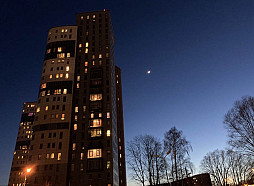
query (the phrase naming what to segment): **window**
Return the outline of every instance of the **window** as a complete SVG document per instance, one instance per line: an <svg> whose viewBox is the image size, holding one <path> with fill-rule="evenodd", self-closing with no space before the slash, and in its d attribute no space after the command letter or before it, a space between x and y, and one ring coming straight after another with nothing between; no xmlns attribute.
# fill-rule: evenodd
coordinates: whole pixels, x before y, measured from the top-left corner
<svg viewBox="0 0 254 186"><path fill-rule="evenodd" d="M99 113L99 117L101 118L102 117L102 113Z"/></svg>
<svg viewBox="0 0 254 186"><path fill-rule="evenodd" d="M42 159L42 155L40 153L38 156L38 160L41 160Z"/></svg>
<svg viewBox="0 0 254 186"><path fill-rule="evenodd" d="M86 47L90 46L89 45L88 41L87 43L86 41Z"/></svg>
<svg viewBox="0 0 254 186"><path fill-rule="evenodd" d="M107 112L107 118L110 118L110 112Z"/></svg>
<svg viewBox="0 0 254 186"><path fill-rule="evenodd" d="M85 53L88 53L88 48L85 48Z"/></svg>
<svg viewBox="0 0 254 186"><path fill-rule="evenodd" d="M69 74L67 73L66 72L65 78L68 79L69 78Z"/></svg>
<svg viewBox="0 0 254 186"><path fill-rule="evenodd" d="M75 112L78 112L78 107L75 107Z"/></svg>
<svg viewBox="0 0 254 186"><path fill-rule="evenodd" d="M65 57L65 53L60 53L56 55L58 56L56 57L60 58L64 58Z"/></svg>
<svg viewBox="0 0 254 186"><path fill-rule="evenodd" d="M77 81L80 81L80 76L77 76Z"/></svg>
<svg viewBox="0 0 254 186"><path fill-rule="evenodd" d="M51 80L53 77L53 75L48 76L50 77Z"/></svg>
<svg viewBox="0 0 254 186"><path fill-rule="evenodd" d="M54 159L54 153L51 153L51 154L50 158L53 159Z"/></svg>
<svg viewBox="0 0 254 186"><path fill-rule="evenodd" d="M83 112L87 111L86 110L86 106L83 106Z"/></svg>
<svg viewBox="0 0 254 186"><path fill-rule="evenodd" d="M102 132L100 128L96 128L94 129L90 129L89 132L89 137L100 137L102 134Z"/></svg>
<svg viewBox="0 0 254 186"><path fill-rule="evenodd" d="M72 148L72 150L76 150L76 143L73 143Z"/></svg>
<svg viewBox="0 0 254 186"><path fill-rule="evenodd" d="M50 154L48 152L46 155L46 159L49 159L50 158Z"/></svg>
<svg viewBox="0 0 254 186"><path fill-rule="evenodd" d="M110 161L107 161L107 169L111 168L110 167Z"/></svg>
<svg viewBox="0 0 254 186"><path fill-rule="evenodd" d="M102 120L100 119L92 119L94 120L90 120L90 124L89 127L101 127L102 125Z"/></svg>
<svg viewBox="0 0 254 186"><path fill-rule="evenodd" d="M77 83L76 87L79 88L81 87L79 85L81 84Z"/></svg>
<svg viewBox="0 0 254 186"><path fill-rule="evenodd" d="M63 94L67 94L67 89L64 89L63 92Z"/></svg>
<svg viewBox="0 0 254 186"><path fill-rule="evenodd" d="M66 71L69 71L70 70L69 66L66 66Z"/></svg>
<svg viewBox="0 0 254 186"><path fill-rule="evenodd" d="M91 113L91 118L94 118L94 113Z"/></svg>
<svg viewBox="0 0 254 186"><path fill-rule="evenodd" d="M81 153L80 160L83 160L84 158L84 153Z"/></svg>
<svg viewBox="0 0 254 186"><path fill-rule="evenodd" d="M62 52L62 47L58 47L58 52Z"/></svg>
<svg viewBox="0 0 254 186"><path fill-rule="evenodd" d="M85 62L85 66L88 66L88 62Z"/></svg>
<svg viewBox="0 0 254 186"><path fill-rule="evenodd" d="M74 124L74 130L77 130L77 126L78 128L77 124Z"/></svg>
<svg viewBox="0 0 254 186"><path fill-rule="evenodd" d="M59 78L59 74L56 74L56 78L58 79Z"/></svg>
<svg viewBox="0 0 254 186"><path fill-rule="evenodd" d="M79 48L82 48L82 44L79 44Z"/></svg>
<svg viewBox="0 0 254 186"><path fill-rule="evenodd" d="M36 112L40 112L40 107L37 107Z"/></svg>
<svg viewBox="0 0 254 186"><path fill-rule="evenodd" d="M102 100L102 94L90 94L90 101L93 101Z"/></svg>
<svg viewBox="0 0 254 186"><path fill-rule="evenodd" d="M87 156L88 160L90 158L98 158L102 157L101 149L89 149L88 152L88 158Z"/></svg>
<svg viewBox="0 0 254 186"><path fill-rule="evenodd" d="M41 89L47 88L46 87L46 83L42 83L44 84L41 84Z"/></svg>
<svg viewBox="0 0 254 186"><path fill-rule="evenodd" d="M85 68L85 73L87 73L87 68Z"/></svg>
<svg viewBox="0 0 254 186"><path fill-rule="evenodd" d="M48 110L48 106L46 106L45 108L46 112Z"/></svg>
<svg viewBox="0 0 254 186"><path fill-rule="evenodd" d="M99 54L99 58L102 58L102 54Z"/></svg>
<svg viewBox="0 0 254 186"><path fill-rule="evenodd" d="M111 134L110 130L107 130L107 136L109 137Z"/></svg>
<svg viewBox="0 0 254 186"><path fill-rule="evenodd" d="M61 160L62 156L62 154L60 153L58 153L57 158L58 161Z"/></svg>
<svg viewBox="0 0 254 186"><path fill-rule="evenodd" d="M61 116L61 120L64 120L65 118L65 114L62 114Z"/></svg>

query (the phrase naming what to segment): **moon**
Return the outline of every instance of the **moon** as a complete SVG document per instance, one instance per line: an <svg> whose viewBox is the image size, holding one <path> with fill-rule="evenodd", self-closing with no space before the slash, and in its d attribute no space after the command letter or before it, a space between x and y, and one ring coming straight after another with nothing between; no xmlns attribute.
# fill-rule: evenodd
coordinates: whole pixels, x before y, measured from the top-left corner
<svg viewBox="0 0 254 186"><path fill-rule="evenodd" d="M152 72L149 70L148 69L147 74L150 74Z"/></svg>

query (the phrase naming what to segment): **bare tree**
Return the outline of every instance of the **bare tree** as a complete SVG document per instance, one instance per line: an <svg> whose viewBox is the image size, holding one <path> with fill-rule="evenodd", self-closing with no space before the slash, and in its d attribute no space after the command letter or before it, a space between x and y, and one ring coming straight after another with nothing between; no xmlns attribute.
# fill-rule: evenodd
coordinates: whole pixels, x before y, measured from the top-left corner
<svg viewBox="0 0 254 186"><path fill-rule="evenodd" d="M128 143L127 148L127 158L131 173L132 178L143 185L143 186L147 183L150 185L158 185L164 177L163 163L162 160L157 157L154 155L161 154L163 149L160 141L154 137L150 135L146 135L142 136L141 135L136 137L133 140Z"/></svg>
<svg viewBox="0 0 254 186"><path fill-rule="evenodd" d="M205 172L210 173L212 179L215 183L215 185L224 185L228 184L233 185L239 185L245 183L249 180L251 179L252 172L252 168L254 164L253 158L250 157L231 150L215 150L215 151L208 153L203 159L201 163L201 169Z"/></svg>
<svg viewBox="0 0 254 186"><path fill-rule="evenodd" d="M168 164L171 165L171 173L173 181L179 179L179 178L183 179L183 178L188 176L188 172L187 169L189 169L190 161L189 157L189 153L192 149L192 148L189 141L188 142L184 136L183 137L183 132L176 129L176 127L172 127L169 131L165 133L164 138L164 147L165 151L170 151L170 154Z"/></svg>
<svg viewBox="0 0 254 186"><path fill-rule="evenodd" d="M235 102L234 106L225 116L224 123L229 135L229 144L234 148L235 148L245 154L248 154L254 156L254 98L252 97L245 97L240 100Z"/></svg>
<svg viewBox="0 0 254 186"><path fill-rule="evenodd" d="M133 179L144 186L145 186L145 174L144 159L142 151L143 151L142 147L141 136L137 136L127 144L127 160L129 167L131 171L131 175Z"/></svg>

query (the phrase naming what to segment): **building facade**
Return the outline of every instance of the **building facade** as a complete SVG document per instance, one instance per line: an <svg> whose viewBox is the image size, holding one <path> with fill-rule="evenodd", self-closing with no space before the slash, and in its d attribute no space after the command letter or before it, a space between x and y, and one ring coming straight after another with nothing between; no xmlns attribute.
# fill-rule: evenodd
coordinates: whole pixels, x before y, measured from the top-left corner
<svg viewBox="0 0 254 186"><path fill-rule="evenodd" d="M20 143L17 139L9 181L9 186L27 185L40 186L44 185L69 186L126 186L126 180L123 115L122 100L121 73L120 68L116 67L114 61L114 41L113 30L109 11L103 11L83 13L77 14L76 21L76 25L70 26L64 26L51 28L48 33L46 49L43 66L38 99L33 108L32 127L30 128L30 137L24 141L30 141L28 146L24 142ZM26 162L23 166L18 166L14 163L23 152L22 149L25 144L27 149ZM31 113L25 110L22 115Z"/></svg>

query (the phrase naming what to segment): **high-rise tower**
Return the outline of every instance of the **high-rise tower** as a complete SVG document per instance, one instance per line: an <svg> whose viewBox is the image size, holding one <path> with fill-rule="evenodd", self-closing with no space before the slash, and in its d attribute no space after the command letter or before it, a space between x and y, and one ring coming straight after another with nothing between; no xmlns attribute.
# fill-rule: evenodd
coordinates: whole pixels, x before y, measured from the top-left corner
<svg viewBox="0 0 254 186"><path fill-rule="evenodd" d="M18 137L15 149L9 183L10 186L23 184L37 186L47 185L62 186L126 186L126 180L124 141L123 112L122 106L121 70L115 66L114 59L114 39L112 26L109 11L99 11L77 14L76 21L76 25L68 26L54 27L49 30L38 98L37 102L28 105L33 105L33 111L29 111L23 110ZM28 123L29 119L29 137L24 140L19 139L20 131L24 129L24 123ZM26 114L31 116L33 112L32 118L22 116ZM23 107L27 107L26 103ZM26 161L23 165L22 161Z"/></svg>

